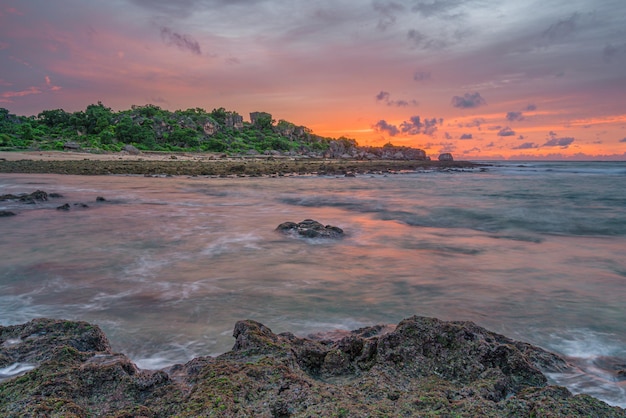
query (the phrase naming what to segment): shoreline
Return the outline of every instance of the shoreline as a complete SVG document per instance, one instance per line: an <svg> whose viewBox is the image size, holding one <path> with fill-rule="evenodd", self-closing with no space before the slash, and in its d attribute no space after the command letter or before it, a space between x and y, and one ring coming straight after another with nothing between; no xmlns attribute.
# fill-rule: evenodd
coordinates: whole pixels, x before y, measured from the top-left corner
<svg viewBox="0 0 626 418"><path fill-rule="evenodd" d="M115 153L99 154L80 152L41 151L29 152L0 152L0 173L49 174L86 175L109 175L114 174L137 175L176 175L199 176L247 176L251 177L316 174L321 175L343 175L395 173L419 170L456 170L480 168L487 165L465 161L390 160L318 159L303 157L269 156L226 156L218 154L204 153L161 153L149 152L133 155L126 153Z"/></svg>

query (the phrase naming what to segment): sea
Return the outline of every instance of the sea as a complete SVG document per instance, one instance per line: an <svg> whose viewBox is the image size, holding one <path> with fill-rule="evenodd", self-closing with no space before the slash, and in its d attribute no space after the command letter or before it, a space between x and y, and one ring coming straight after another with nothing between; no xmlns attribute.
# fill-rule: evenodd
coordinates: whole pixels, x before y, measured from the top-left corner
<svg viewBox="0 0 626 418"><path fill-rule="evenodd" d="M338 176L298 175L278 177L92 176L22 174L0 174L0 194L20 194L41 190L63 196L32 204L1 200L0 209L18 214L0 219L0 325L20 324L39 317L89 321L102 327L115 351L126 353L141 369L159 369L200 356L217 356L233 347L232 330L237 320L253 319L278 332L290 331L299 336L356 329L377 324L393 324L414 315L475 322L482 327L563 355L573 366L568 372L548 375L551 382L626 408L626 162L505 162L475 169ZM308 239L275 231L279 223L312 219L344 229L342 240ZM0 370L6 379L35 365L15 364ZM68 202L70 210L55 209Z"/></svg>

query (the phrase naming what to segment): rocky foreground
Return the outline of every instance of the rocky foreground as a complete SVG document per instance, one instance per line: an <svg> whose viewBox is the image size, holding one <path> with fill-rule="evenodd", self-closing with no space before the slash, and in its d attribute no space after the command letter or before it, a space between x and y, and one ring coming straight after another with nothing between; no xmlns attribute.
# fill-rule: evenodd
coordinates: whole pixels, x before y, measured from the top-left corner
<svg viewBox="0 0 626 418"><path fill-rule="evenodd" d="M112 352L106 337L98 327L84 322L38 319L22 325L0 327L0 370L29 370L24 373L7 378L0 383L0 417L38 416L43 417L195 417L199 416L234 417L426 417L625 417L626 411L585 395L572 395L566 388L548 385L542 372L566 370L569 366L562 358L541 349L488 331L470 322L446 322L431 318L411 317L392 327L378 326L352 331L336 341L299 338L289 333L275 334L266 326L250 320L237 322L234 331L235 343L232 351L217 357L199 357L185 364L158 371L139 370L125 355Z"/></svg>

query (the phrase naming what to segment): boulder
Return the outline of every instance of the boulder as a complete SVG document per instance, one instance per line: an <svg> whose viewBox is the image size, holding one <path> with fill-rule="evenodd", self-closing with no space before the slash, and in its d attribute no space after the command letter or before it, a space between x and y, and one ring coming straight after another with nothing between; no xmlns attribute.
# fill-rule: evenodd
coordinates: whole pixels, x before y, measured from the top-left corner
<svg viewBox="0 0 626 418"><path fill-rule="evenodd" d="M69 142L65 142L63 145L64 150L70 150L75 151L80 149L80 144L76 142L72 141L67 141Z"/></svg>
<svg viewBox="0 0 626 418"><path fill-rule="evenodd" d="M343 236L344 232L341 228L334 226L321 224L321 223L311 219L306 219L299 223L289 222L285 222L279 225L276 230L283 233L292 234L296 234L303 237L310 238L339 238Z"/></svg>
<svg viewBox="0 0 626 418"><path fill-rule="evenodd" d="M140 154L140 150L134 146L129 144L127 145L123 146L122 151L128 152L127 153L132 155L136 155Z"/></svg>

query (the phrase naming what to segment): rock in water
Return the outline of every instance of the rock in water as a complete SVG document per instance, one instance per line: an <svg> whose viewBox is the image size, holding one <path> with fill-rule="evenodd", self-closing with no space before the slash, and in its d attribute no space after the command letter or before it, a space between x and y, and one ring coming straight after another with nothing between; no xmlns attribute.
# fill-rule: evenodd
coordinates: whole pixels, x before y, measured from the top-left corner
<svg viewBox="0 0 626 418"><path fill-rule="evenodd" d="M454 161L453 157L451 153L443 153L439 155L438 160L441 161Z"/></svg>
<svg viewBox="0 0 626 418"><path fill-rule="evenodd" d="M344 232L341 228L329 225L324 226L324 225L314 220L307 219L299 223L289 222L285 222L279 225L276 229L277 230L284 233L294 233L307 238L339 238L343 236Z"/></svg>
<svg viewBox="0 0 626 418"><path fill-rule="evenodd" d="M114 353L100 328L84 322L38 319L23 325L0 327L0 374L12 374L0 382L0 416L33 416L116 417L145 416L293 417L328 416L357 417L371 416L548 417L625 417L626 411L585 395L572 395L565 387L549 386L541 371L561 371L570 367L563 359L542 349L490 332L470 322L447 322L432 318L412 317L402 321L395 327L376 326L353 331L336 340L316 340L297 337L290 333L275 334L267 326L251 320L239 321L234 330L235 344L232 351L217 357L202 357L159 371L141 371L123 354Z"/></svg>

